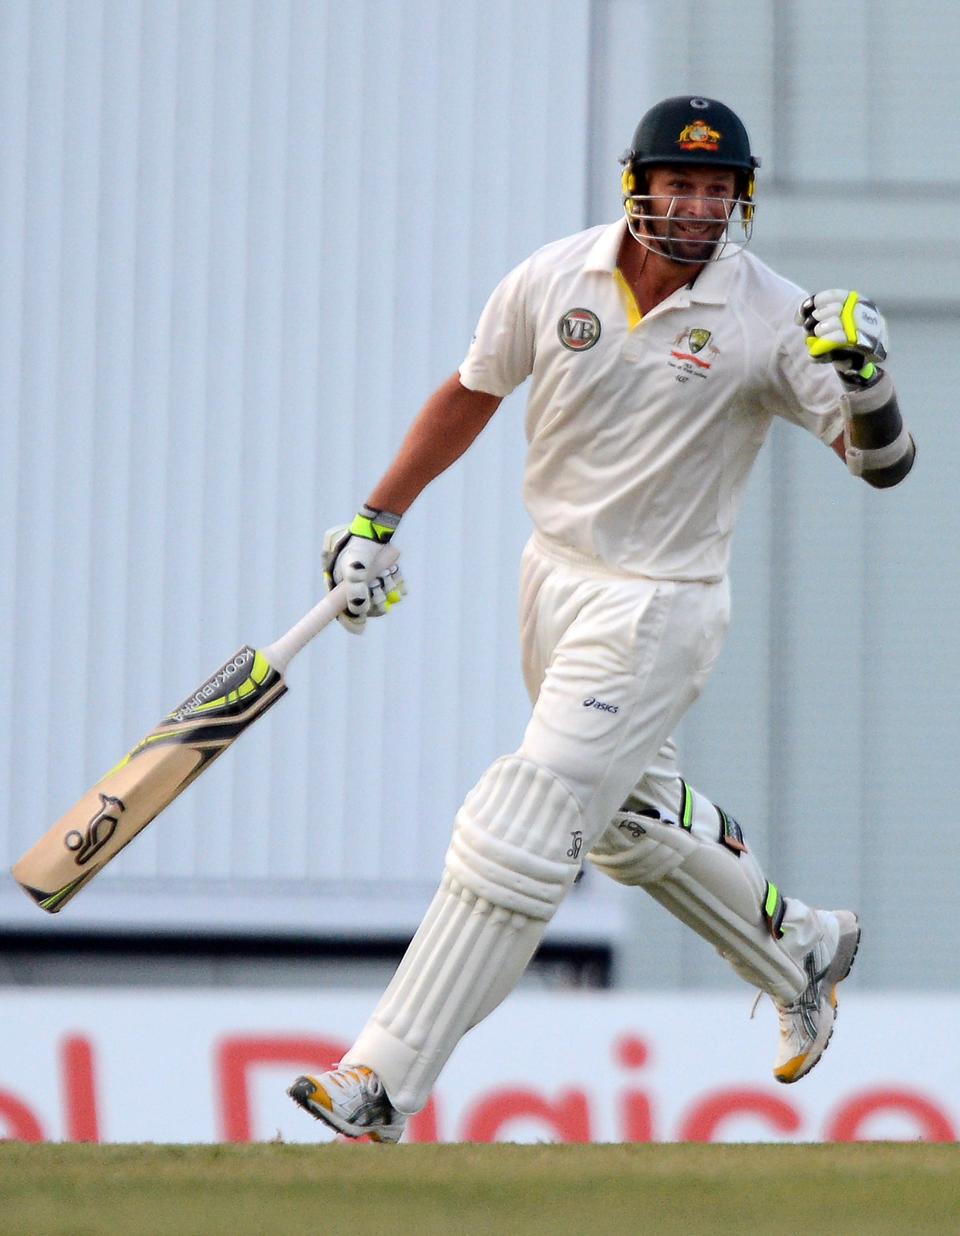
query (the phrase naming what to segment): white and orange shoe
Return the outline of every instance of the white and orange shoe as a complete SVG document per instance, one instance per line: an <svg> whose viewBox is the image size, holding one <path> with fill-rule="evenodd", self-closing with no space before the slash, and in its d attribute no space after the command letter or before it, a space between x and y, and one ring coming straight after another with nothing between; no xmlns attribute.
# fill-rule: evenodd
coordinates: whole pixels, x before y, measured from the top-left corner
<svg viewBox="0 0 960 1236"><path fill-rule="evenodd" d="M374 1142L393 1143L400 1141L407 1118L393 1108L377 1074L365 1066L354 1066L325 1072L318 1077L307 1075L299 1077L286 1092L303 1109L335 1130L352 1138L367 1136Z"/></svg>
<svg viewBox="0 0 960 1236"><path fill-rule="evenodd" d="M805 989L791 1004L776 1003L780 1024L780 1050L774 1066L774 1077L782 1083L792 1083L801 1079L817 1064L827 1047L833 1032L837 1008L836 987L849 975L859 946L860 927L857 915L849 911L833 911L839 927L837 946L830 956L825 956L825 946L821 943L805 957L804 964L809 980Z"/></svg>

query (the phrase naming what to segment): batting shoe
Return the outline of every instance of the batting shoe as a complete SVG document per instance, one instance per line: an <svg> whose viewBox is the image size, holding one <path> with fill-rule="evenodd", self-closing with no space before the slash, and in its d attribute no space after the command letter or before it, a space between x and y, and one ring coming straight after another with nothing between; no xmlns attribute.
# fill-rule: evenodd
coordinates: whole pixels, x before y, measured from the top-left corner
<svg viewBox="0 0 960 1236"><path fill-rule="evenodd" d="M303 1109L335 1130L351 1138L368 1137L374 1142L393 1143L400 1141L407 1118L393 1108L377 1074L364 1065L326 1071L318 1077L308 1075L300 1076L286 1092Z"/></svg>
<svg viewBox="0 0 960 1236"><path fill-rule="evenodd" d="M827 1047L833 1032L837 1006L836 987L850 972L859 946L860 928L858 917L850 911L834 911L840 930L836 948L830 956L825 956L826 948L821 942L803 959L809 982L794 1002L784 1005L777 1003L780 1026L780 1049L774 1068L774 1078L783 1083L792 1083L801 1079L817 1064Z"/></svg>

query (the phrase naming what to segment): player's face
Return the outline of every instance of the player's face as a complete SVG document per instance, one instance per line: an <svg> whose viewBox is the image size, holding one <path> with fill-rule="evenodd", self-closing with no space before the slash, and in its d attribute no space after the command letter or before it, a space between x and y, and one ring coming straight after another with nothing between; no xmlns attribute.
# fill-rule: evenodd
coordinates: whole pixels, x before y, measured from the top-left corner
<svg viewBox="0 0 960 1236"><path fill-rule="evenodd" d="M726 229L729 218L736 204L737 176L733 170L672 165L649 169L643 226L664 256L674 260L697 263L709 261Z"/></svg>

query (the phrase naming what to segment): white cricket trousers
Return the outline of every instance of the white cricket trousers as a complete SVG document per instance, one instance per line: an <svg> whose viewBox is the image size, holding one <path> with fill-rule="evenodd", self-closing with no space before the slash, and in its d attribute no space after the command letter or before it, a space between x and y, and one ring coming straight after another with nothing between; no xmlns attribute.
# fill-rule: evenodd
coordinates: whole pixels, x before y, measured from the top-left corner
<svg viewBox="0 0 960 1236"><path fill-rule="evenodd" d="M627 797L658 760L680 719L699 695L720 652L729 621L729 588L726 582L681 582L611 574L535 533L524 550L521 578L521 634L524 678L534 709L518 753L555 773L578 799L584 817L583 853L597 841Z"/></svg>

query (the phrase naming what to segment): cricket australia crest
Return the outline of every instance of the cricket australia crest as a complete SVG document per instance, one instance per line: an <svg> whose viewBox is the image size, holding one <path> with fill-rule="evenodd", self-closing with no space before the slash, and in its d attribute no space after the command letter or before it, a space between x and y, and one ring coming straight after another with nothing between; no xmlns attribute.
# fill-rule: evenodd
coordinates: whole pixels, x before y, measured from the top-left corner
<svg viewBox="0 0 960 1236"><path fill-rule="evenodd" d="M710 339L712 332L702 328L692 328L689 332L689 343L690 351L695 354L700 352Z"/></svg>
<svg viewBox="0 0 960 1236"><path fill-rule="evenodd" d="M681 332L674 340L667 364L676 371L675 375L677 382L686 382L691 378L706 379L720 353L720 349L712 342L713 332L705 328L692 327Z"/></svg>
<svg viewBox="0 0 960 1236"><path fill-rule="evenodd" d="M677 140L677 144L684 150L697 150L718 151L722 134L702 120L695 120L683 128Z"/></svg>

